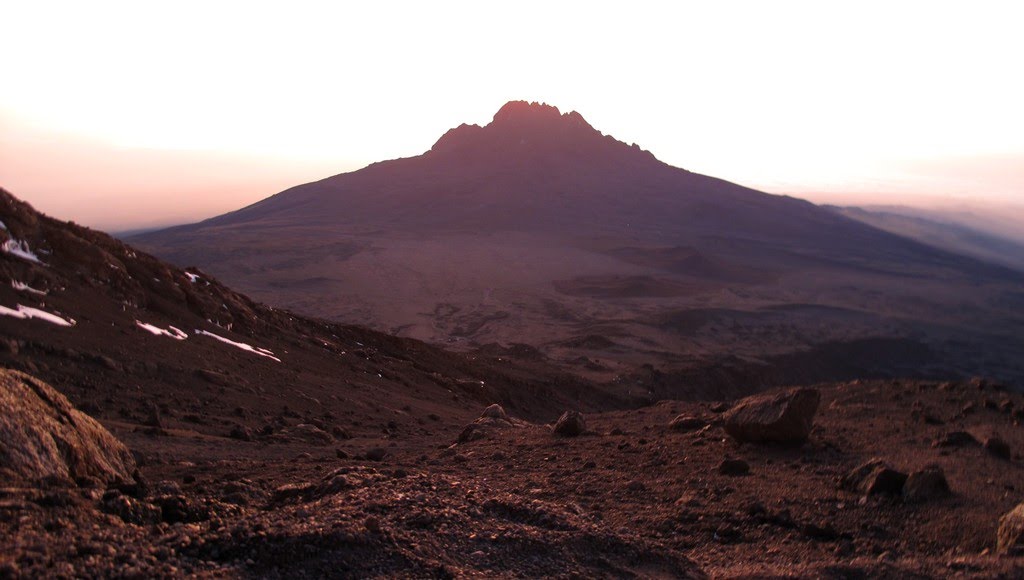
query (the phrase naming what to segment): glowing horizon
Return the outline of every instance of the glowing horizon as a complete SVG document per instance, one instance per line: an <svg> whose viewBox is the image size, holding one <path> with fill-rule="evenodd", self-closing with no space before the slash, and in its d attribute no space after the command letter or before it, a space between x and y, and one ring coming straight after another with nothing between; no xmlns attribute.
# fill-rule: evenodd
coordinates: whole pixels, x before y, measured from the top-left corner
<svg viewBox="0 0 1024 580"><path fill-rule="evenodd" d="M163 6L126 2L3 2L0 13L8 27L0 46L11 58L2 65L7 86L0 96L0 186L56 216L107 229L128 229L192 221L241 207L300 183L359 168L371 162L418 155L450 128L465 123L485 124L506 100L539 100L583 115L596 129L649 150L666 163L774 193L793 194L820 202L1024 205L1024 81L1015 73L1024 42L1017 30L1024 8L1012 3L860 3L840 7L810 2L771 3L733 2L667 8L643 3L624 11L619 5L517 3L514 10L500 10L476 3L394 3L352 8L309 1L281 5L186 2Z"/></svg>

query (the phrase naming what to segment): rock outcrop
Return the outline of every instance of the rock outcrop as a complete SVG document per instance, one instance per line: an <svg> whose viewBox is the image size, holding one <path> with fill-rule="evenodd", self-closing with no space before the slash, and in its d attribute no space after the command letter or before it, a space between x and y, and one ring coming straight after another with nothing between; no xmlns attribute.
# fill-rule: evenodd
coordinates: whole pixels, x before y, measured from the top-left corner
<svg viewBox="0 0 1024 580"><path fill-rule="evenodd" d="M725 416L725 430L734 439L741 442L770 443L799 443L806 440L813 426L813 420L820 401L819 390L807 388L798 388L775 394L757 395L739 401Z"/></svg>
<svg viewBox="0 0 1024 580"><path fill-rule="evenodd" d="M76 409L64 396L51 386L27 374L12 370L0 369L0 479L30 483L43 481L66 483L96 481L109 483L130 481L135 468L135 462L131 453L124 445L95 420Z"/></svg>

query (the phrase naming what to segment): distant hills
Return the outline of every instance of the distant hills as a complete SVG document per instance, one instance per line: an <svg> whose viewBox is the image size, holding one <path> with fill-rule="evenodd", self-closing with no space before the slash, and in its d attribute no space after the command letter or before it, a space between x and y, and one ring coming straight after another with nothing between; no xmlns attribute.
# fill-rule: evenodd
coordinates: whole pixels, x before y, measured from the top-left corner
<svg viewBox="0 0 1024 580"><path fill-rule="evenodd" d="M907 237L938 248L1024 271L1024 235L1018 240L987 227L985 223L948 212L928 212L907 207L893 206L846 207L826 206L840 214L889 232Z"/></svg>

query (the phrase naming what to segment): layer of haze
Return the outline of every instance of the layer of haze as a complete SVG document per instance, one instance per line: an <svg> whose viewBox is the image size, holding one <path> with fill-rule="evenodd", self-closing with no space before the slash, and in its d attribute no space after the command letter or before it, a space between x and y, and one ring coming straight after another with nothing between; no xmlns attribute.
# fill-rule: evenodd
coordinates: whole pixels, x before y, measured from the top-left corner
<svg viewBox="0 0 1024 580"><path fill-rule="evenodd" d="M342 2L56 2L0 1L3 90L0 94L0 184L49 213L105 229L123 230L194 220L234 209L296 184L359 168L373 161L420 154L448 129L464 122L484 124L507 99L537 100L580 112L599 130L644 147L671 164L777 193L791 193L822 202L996 207L1005 215L1024 204L1024 76L1019 74L1024 4L1017 2L787 2L623 3Z"/></svg>

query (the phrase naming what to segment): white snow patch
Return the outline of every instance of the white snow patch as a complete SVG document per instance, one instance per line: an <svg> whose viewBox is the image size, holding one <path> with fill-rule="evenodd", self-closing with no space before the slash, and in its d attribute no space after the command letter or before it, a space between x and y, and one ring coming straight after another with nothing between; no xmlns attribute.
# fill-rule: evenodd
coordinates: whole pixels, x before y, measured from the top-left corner
<svg viewBox="0 0 1024 580"><path fill-rule="evenodd" d="M4 242L0 248L4 252L29 261L37 263L42 263L36 254L31 251L26 241L18 240L12 238Z"/></svg>
<svg viewBox="0 0 1024 580"><path fill-rule="evenodd" d="M0 230L4 230L5 231L8 229L2 220L1 222L0 220Z"/></svg>
<svg viewBox="0 0 1024 580"><path fill-rule="evenodd" d="M23 319L32 319L34 318L42 320L61 326L71 327L77 323L71 318L67 319L52 313L19 304L16 310L0 305L0 315Z"/></svg>
<svg viewBox="0 0 1024 580"><path fill-rule="evenodd" d="M189 279L191 283L196 283L198 279L199 281L201 278L196 274L194 274L190 272L184 272L185 274Z"/></svg>
<svg viewBox="0 0 1024 580"><path fill-rule="evenodd" d="M166 336L178 340L184 340L188 338L187 333L173 326L169 326L165 329L146 323L136 320L137 326L157 336Z"/></svg>
<svg viewBox="0 0 1024 580"><path fill-rule="evenodd" d="M248 351L264 357L270 358L278 362L282 361L275 356L272 351L242 343L236 342L204 330L195 329L195 334L209 336L227 344L234 346L240 349Z"/></svg>
<svg viewBox="0 0 1024 580"><path fill-rule="evenodd" d="M39 290L31 287L24 283L20 282L16 280L11 280L11 287L18 291L24 291L40 295L46 295L49 293L43 290Z"/></svg>

